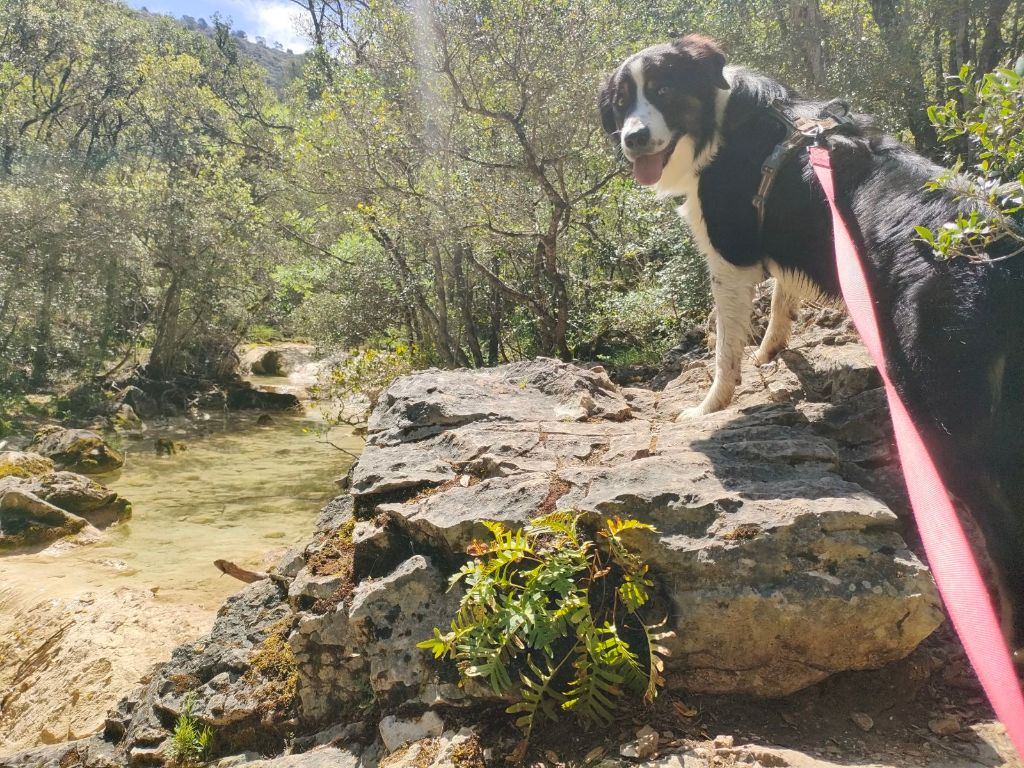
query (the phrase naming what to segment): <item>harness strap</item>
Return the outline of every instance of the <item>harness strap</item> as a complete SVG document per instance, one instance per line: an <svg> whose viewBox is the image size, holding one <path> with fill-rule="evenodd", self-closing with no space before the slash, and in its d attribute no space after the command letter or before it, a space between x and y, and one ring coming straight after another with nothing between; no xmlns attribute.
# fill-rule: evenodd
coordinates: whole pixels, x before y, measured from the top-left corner
<svg viewBox="0 0 1024 768"><path fill-rule="evenodd" d="M806 145L853 122L849 114L849 105L840 100L831 101L822 109L817 118L811 118L798 115L786 103L775 99L767 113L785 128L786 136L774 149L762 165L762 174L758 190L752 200L757 214L758 236L762 233L766 212L766 203L774 184L777 173L787 160Z"/></svg>
<svg viewBox="0 0 1024 768"><path fill-rule="evenodd" d="M871 355L883 379L904 475L916 521L929 563L950 618L997 716L1003 723L1019 755L1024 756L1024 698L987 589L949 495L929 453L887 371L876 313L864 270L851 235L837 207L829 149L821 145L809 149L810 161L831 208L838 273L843 297L860 336Z"/></svg>

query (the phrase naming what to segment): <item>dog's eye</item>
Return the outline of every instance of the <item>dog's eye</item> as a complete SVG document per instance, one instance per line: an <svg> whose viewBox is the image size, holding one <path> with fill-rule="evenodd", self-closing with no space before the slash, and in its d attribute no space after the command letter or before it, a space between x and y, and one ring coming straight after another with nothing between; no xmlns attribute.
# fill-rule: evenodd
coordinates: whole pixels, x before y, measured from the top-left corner
<svg viewBox="0 0 1024 768"><path fill-rule="evenodd" d="M625 96L621 94L616 97L614 102L614 106L620 109L625 108L627 100Z"/></svg>
<svg viewBox="0 0 1024 768"><path fill-rule="evenodd" d="M662 86L657 89L656 94L662 97L669 95L672 89L668 86Z"/></svg>

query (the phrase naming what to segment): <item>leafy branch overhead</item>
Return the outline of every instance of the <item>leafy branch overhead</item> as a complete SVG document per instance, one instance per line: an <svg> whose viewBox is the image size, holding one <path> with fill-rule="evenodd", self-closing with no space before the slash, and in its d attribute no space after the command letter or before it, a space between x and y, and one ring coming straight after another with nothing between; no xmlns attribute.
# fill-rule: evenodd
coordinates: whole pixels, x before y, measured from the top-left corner
<svg viewBox="0 0 1024 768"><path fill-rule="evenodd" d="M633 520L606 519L593 538L587 537L579 513L560 510L537 519L523 529L509 530L499 522L484 522L492 541L474 541L467 553L474 558L452 577L451 586L465 585L459 611L446 634L435 628L433 637L418 644L439 658L452 658L466 681L478 679L498 695L514 695L517 700L508 709L524 733L523 749L540 721L557 719L560 712L570 712L586 724L609 724L623 697L651 703L662 685L663 659L669 652L662 643L672 634L661 630L664 623L648 623L640 614L651 601L654 585L645 562L622 539L625 531L654 532L653 526Z"/></svg>

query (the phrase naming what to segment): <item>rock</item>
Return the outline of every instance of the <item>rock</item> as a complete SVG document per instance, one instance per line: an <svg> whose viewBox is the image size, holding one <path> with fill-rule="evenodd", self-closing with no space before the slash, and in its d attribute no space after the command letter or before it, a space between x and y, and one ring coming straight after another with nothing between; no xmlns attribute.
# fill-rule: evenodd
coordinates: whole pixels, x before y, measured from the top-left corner
<svg viewBox="0 0 1024 768"><path fill-rule="evenodd" d="M122 587L105 592L83 594L73 598L48 597L26 607L0 608L0 687L5 702L0 717L0 765L8 765L2 758L6 751L46 741L62 741L82 738L102 729L107 704L131 693L155 662L166 660L176 645L200 635L212 618L209 611L185 606L167 606L149 591ZM30 584L16 582L15 588L30 595Z"/></svg>
<svg viewBox="0 0 1024 768"><path fill-rule="evenodd" d="M622 757L634 759L647 759L653 756L657 751L659 740L659 734L655 729L649 726L643 726L636 734L637 738L635 741L622 745L619 751Z"/></svg>
<svg viewBox="0 0 1024 768"><path fill-rule="evenodd" d="M106 739L118 743L123 751L154 749L168 737L187 697L194 698L194 715L201 724L211 726L217 734L219 749L228 754L255 748L265 753L282 748L291 713L295 668L291 652L282 635L288 631L292 614L281 588L269 578L249 585L226 601L207 636L178 647L169 661L156 670L147 684L119 703L117 709L109 714L103 731Z"/></svg>
<svg viewBox="0 0 1024 768"><path fill-rule="evenodd" d="M536 360L470 371L440 371L432 369L399 378L381 397L368 423L370 442L381 447L429 437L470 422L514 422L548 420L559 421L565 414L564 408L573 409L573 418L590 418L620 421L630 418L631 408L605 374L588 371L553 360L541 358Z"/></svg>
<svg viewBox="0 0 1024 768"><path fill-rule="evenodd" d="M931 732L939 736L949 736L957 734L962 730L963 726L959 717L951 714L930 720L928 723L928 727Z"/></svg>
<svg viewBox="0 0 1024 768"><path fill-rule="evenodd" d="M0 548L13 548L43 544L80 532L88 525L102 528L129 518L131 510L130 504L114 492L86 477L68 472L51 472L34 477L24 478L11 475L0 480Z"/></svg>
<svg viewBox="0 0 1024 768"><path fill-rule="evenodd" d="M217 764L219 768L228 768L232 765L243 765L247 768L364 768L370 768L373 763L363 763L358 752L349 748L335 747L325 747L298 754L293 754L267 759L260 759L222 766L223 761Z"/></svg>
<svg viewBox="0 0 1024 768"><path fill-rule="evenodd" d="M348 605L343 604L321 616L307 616L300 621L290 640L298 665L298 694L302 716L316 721L344 706L350 706L353 697L371 692L381 701L403 701L420 698L431 702L446 691L462 699L454 685L438 692L435 681L439 672L427 651L415 647L418 642L431 635L433 627L449 624L458 606L458 593L447 591L444 577L425 557L417 555L403 562L390 574L381 578L366 579L357 586Z"/></svg>
<svg viewBox="0 0 1024 768"><path fill-rule="evenodd" d="M146 419L153 419L161 414L160 406L154 397L137 386L129 385L119 392L118 399L120 405L128 405L137 418Z"/></svg>
<svg viewBox="0 0 1024 768"><path fill-rule="evenodd" d="M900 539L897 517L878 499L840 474L840 446L790 403L777 403L762 375L749 375L746 393L731 409L699 420L676 422L674 416L702 396L706 382L685 375L658 398L631 396L631 404L598 373L540 360L481 372L427 372L400 379L384 394L370 421L369 443L356 469L353 490L364 504L399 491L441 484L407 501L378 504L400 537L455 563L474 538L486 538L479 521L491 518L518 527L540 512L558 508L577 509L595 518L619 515L654 524L659 533L630 536L668 596L675 638L669 663L670 686L708 693L786 695L840 670L871 668L904 657L942 621L939 603L928 571ZM819 354L816 346L801 347L803 358L816 362L814 386L829 396L848 393L872 382L856 350L844 350L831 330L833 345ZM558 422L558 408L583 393L622 421ZM393 544L374 529L361 532L380 559ZM465 486L456 480L466 474L485 479Z"/></svg>
<svg viewBox="0 0 1024 768"><path fill-rule="evenodd" d="M89 524L86 520L51 504L25 489L14 485L18 478L10 477L0 481L0 549L18 548L47 543L82 531Z"/></svg>
<svg viewBox="0 0 1024 768"><path fill-rule="evenodd" d="M478 737L471 729L464 728L457 731L447 731L435 737L422 739L399 749L384 757L380 762L380 768L483 768L494 763L489 761L485 763L483 750Z"/></svg>
<svg viewBox="0 0 1024 768"><path fill-rule="evenodd" d="M239 366L243 375L250 374L266 376L284 377L313 362L315 349L311 346L295 344L282 344L270 346L256 346L242 353Z"/></svg>
<svg viewBox="0 0 1024 768"><path fill-rule="evenodd" d="M441 736L444 731L444 723L436 712L429 710L416 719L400 719L394 716L387 716L381 720L378 729L385 748L390 754L407 744L429 738Z"/></svg>
<svg viewBox="0 0 1024 768"><path fill-rule="evenodd" d="M30 449L53 460L57 468L83 474L101 474L120 468L124 462L124 455L109 445L97 434L88 430L72 429L50 426L38 432Z"/></svg>
<svg viewBox="0 0 1024 768"><path fill-rule="evenodd" d="M128 519L131 514L131 503L112 490L90 478L70 472L60 471L37 477L24 486L41 498L71 513L84 517L92 524L98 527L102 527Z"/></svg>
<svg viewBox="0 0 1024 768"><path fill-rule="evenodd" d="M0 479L7 477L29 478L54 471L54 465L53 461L37 453L16 451L0 451Z"/></svg>
<svg viewBox="0 0 1024 768"><path fill-rule="evenodd" d="M872 730L874 726L874 721L870 716L862 712L852 712L849 717L853 723L864 732L868 732Z"/></svg>
<svg viewBox="0 0 1024 768"><path fill-rule="evenodd" d="M854 339L848 334L816 329L816 333L803 337L800 344L783 351L779 357L800 381L805 396L812 400L836 402L881 386L881 378L870 355L862 345L849 342Z"/></svg>
<svg viewBox="0 0 1024 768"><path fill-rule="evenodd" d="M236 410L245 410L249 409L279 411L300 410L302 406L301 402L294 394L265 391L255 388L248 382L236 382L227 386L227 393L226 404L229 409Z"/></svg>
<svg viewBox="0 0 1024 768"><path fill-rule="evenodd" d="M132 406L126 403L122 403L111 418L111 422L115 431L120 432L141 432L145 430L145 425L136 413Z"/></svg>
<svg viewBox="0 0 1024 768"><path fill-rule="evenodd" d="M83 739L44 746L13 754L4 754L0 746L0 767L5 768L112 768L123 764L121 758L117 753L114 746L97 739Z"/></svg>
<svg viewBox="0 0 1024 768"><path fill-rule="evenodd" d="M472 540L486 538L487 532L480 520L500 521L513 527L520 527L534 517L550 491L550 480L546 477L531 474L489 479L469 487L454 487L446 493L430 496L418 503L382 505L379 509L390 517L399 528L406 530L414 540L424 542L452 553L462 553Z"/></svg>

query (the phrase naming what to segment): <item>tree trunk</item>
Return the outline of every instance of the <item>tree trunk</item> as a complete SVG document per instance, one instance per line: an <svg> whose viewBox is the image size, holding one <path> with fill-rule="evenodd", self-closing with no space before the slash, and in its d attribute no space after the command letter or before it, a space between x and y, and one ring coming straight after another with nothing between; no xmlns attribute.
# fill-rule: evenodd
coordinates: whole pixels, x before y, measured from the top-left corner
<svg viewBox="0 0 1024 768"><path fill-rule="evenodd" d="M490 325L488 343L488 366L498 366L500 359L500 344L502 321L502 294L498 287L492 283L490 301ZM500 258L496 255L492 257L491 271L496 275L500 272Z"/></svg>
<svg viewBox="0 0 1024 768"><path fill-rule="evenodd" d="M173 273L164 297L158 319L155 337L147 369L148 376L155 379L166 379L179 372L181 354L179 332L182 291L180 277Z"/></svg>
<svg viewBox="0 0 1024 768"><path fill-rule="evenodd" d="M455 283L459 296L460 311L467 336L467 343L470 349L475 367L484 367L484 358L480 345L478 331L473 314L473 295L464 269L463 260L464 248L469 247L459 244L454 247L452 266Z"/></svg>
<svg viewBox="0 0 1024 768"><path fill-rule="evenodd" d="M555 312L554 324L552 330L552 349L561 359L568 361L572 359L572 355L567 345L566 336L569 311L569 302L568 293L564 279L558 269L557 262L557 235L561 212L559 211L552 218L548 234L542 239L545 273L552 286Z"/></svg>
<svg viewBox="0 0 1024 768"><path fill-rule="evenodd" d="M36 324L30 383L34 387L42 387L49 378L50 350L52 339L52 313L55 290L58 284L57 275L59 264L59 256L51 255L47 260L43 295Z"/></svg>
<svg viewBox="0 0 1024 768"><path fill-rule="evenodd" d="M819 88L826 84L826 71L824 42L825 36L825 24L821 12L819 0L789 0L789 25L799 44L811 82Z"/></svg>
<svg viewBox="0 0 1024 768"><path fill-rule="evenodd" d="M987 9L983 41L978 56L979 73L989 72L994 70L1000 63L1005 47L1001 32L1003 19L1009 7L1010 0L990 0Z"/></svg>
<svg viewBox="0 0 1024 768"><path fill-rule="evenodd" d="M903 84L903 93L906 105L906 119L918 149L929 154L933 152L937 142L935 132L927 116L927 95L919 62L910 37L909 27L898 5L898 0L870 0L873 17L880 30L883 41L893 60L896 76Z"/></svg>

